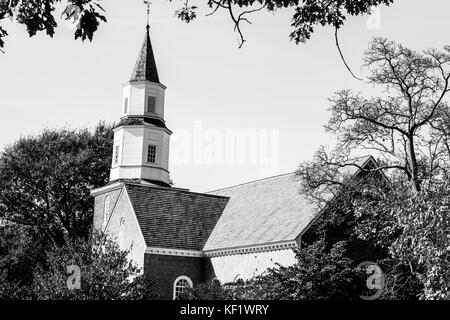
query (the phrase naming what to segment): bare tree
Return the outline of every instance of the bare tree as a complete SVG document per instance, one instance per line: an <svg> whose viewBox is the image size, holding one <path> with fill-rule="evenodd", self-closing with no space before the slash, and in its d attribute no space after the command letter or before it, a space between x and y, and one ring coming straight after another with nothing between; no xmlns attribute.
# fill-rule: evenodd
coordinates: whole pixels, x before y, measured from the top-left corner
<svg viewBox="0 0 450 320"><path fill-rule="evenodd" d="M324 148L319 150L314 161L300 166L298 173L310 190L324 190L324 184L329 191L333 184L339 183L339 176L345 167L359 167L358 162L351 159L353 154L365 151L375 156L380 160L377 166L368 171L393 170L406 178L415 192L420 191L422 183L438 176L443 153L448 142L448 130L446 131L444 115L448 115L448 106L445 101L446 96L449 91L450 69L450 48L446 47L442 50L430 49L420 53L383 38L378 38L373 40L365 54L364 66L369 70L367 84L379 89L380 93L374 97L365 97L350 90L339 91L330 100L331 117L325 127L330 132L336 135L338 143L334 151L327 153Z"/></svg>

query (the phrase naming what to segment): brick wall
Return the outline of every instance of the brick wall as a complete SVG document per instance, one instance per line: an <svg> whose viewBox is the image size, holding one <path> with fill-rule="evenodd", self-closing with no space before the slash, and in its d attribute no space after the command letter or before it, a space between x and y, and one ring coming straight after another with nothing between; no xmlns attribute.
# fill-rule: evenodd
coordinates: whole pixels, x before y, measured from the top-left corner
<svg viewBox="0 0 450 320"><path fill-rule="evenodd" d="M144 263L144 273L151 279L154 284L154 290L160 295L162 299L169 300L173 300L173 289L174 281L180 276L188 276L192 281L194 286L212 279L214 276L210 261L206 258L188 257L150 254L145 254Z"/></svg>

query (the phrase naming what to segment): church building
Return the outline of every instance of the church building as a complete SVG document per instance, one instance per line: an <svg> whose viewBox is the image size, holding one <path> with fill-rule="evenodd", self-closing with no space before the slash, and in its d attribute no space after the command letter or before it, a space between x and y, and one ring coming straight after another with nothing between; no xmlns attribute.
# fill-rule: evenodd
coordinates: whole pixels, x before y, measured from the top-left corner
<svg viewBox="0 0 450 320"><path fill-rule="evenodd" d="M294 249L299 247L302 236L316 215L315 209L305 196L299 194L299 182L295 180L293 173L271 177L205 193L199 193L171 186L169 174L169 142L172 131L166 126L164 114L166 87L160 82L150 39L150 29L147 24L146 35L130 80L123 86L122 113L120 121L114 130L114 141L109 184L91 191L95 198L94 227L105 231L114 236L123 249L131 249L130 257L153 281L156 291L164 299L174 299L188 286L192 286L215 279L225 284L249 279L278 264L288 266L296 262Z"/></svg>

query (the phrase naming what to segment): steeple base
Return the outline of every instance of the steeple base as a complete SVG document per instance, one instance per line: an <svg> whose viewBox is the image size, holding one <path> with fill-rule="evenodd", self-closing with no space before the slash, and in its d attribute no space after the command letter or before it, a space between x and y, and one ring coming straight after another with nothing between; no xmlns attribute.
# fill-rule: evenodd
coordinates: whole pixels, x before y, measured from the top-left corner
<svg viewBox="0 0 450 320"><path fill-rule="evenodd" d="M170 186L170 179L169 172L161 168L157 168L152 166L132 165L128 165L116 167L111 169L110 174L110 181L130 179L135 179L148 181L155 184L167 186Z"/></svg>

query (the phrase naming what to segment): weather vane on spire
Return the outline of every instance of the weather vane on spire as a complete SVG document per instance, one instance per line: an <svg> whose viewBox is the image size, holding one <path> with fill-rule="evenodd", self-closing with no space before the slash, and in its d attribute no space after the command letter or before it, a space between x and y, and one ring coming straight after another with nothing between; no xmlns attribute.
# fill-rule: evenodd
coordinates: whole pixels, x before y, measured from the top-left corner
<svg viewBox="0 0 450 320"><path fill-rule="evenodd" d="M149 27L149 21L150 9L151 1L147 0L143 1L143 3L147 5L147 27Z"/></svg>

